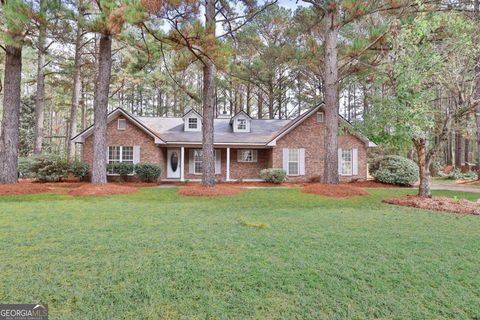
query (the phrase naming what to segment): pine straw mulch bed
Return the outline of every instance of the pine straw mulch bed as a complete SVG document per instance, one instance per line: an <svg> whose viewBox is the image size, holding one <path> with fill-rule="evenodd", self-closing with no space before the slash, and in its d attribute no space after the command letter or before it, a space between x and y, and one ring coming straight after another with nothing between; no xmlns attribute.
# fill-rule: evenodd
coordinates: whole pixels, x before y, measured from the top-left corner
<svg viewBox="0 0 480 320"><path fill-rule="evenodd" d="M305 184L300 190L305 193L314 194L328 197L341 198L347 198L357 196L367 196L368 192L364 189L348 184L329 185L317 183L312 183L310 184Z"/></svg>
<svg viewBox="0 0 480 320"><path fill-rule="evenodd" d="M213 187L207 187L200 184L190 184L185 186L181 187L178 193L184 196L205 196L209 197L216 196L230 196L237 195L246 189L238 184L217 184Z"/></svg>
<svg viewBox="0 0 480 320"><path fill-rule="evenodd" d="M390 184L387 184L380 182L372 180L367 180L365 181L356 181L348 183L349 185L362 188L400 188L405 186L394 185Z"/></svg>
<svg viewBox="0 0 480 320"><path fill-rule="evenodd" d="M40 194L50 193L55 194L64 194L74 196L99 196L112 195L127 194L135 192L141 187L155 186L158 184L152 183L108 183L104 185L94 185L89 183L75 182L66 182L44 183L35 182L28 180L20 180L18 184L0 185L0 196L5 195L17 195Z"/></svg>
<svg viewBox="0 0 480 320"><path fill-rule="evenodd" d="M416 208L454 213L461 214L465 214L480 215L480 200L476 202L469 201L464 199L459 200L443 197L421 198L417 196L404 196L406 197L393 198L384 200L385 203Z"/></svg>

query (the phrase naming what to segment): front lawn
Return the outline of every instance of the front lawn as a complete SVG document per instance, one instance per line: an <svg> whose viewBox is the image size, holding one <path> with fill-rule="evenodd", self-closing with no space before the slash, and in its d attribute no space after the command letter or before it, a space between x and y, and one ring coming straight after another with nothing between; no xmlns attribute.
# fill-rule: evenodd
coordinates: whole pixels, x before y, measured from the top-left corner
<svg viewBox="0 0 480 320"><path fill-rule="evenodd" d="M210 198L185 197L177 195L177 189L146 188L135 194L106 197L73 197L65 195L39 195L0 197L0 303L49 303L50 319L279 319L367 318L400 319L480 318L480 217L455 215L382 204L381 198L413 193L405 189L369 189L371 196L340 200L299 193L298 189L255 189L232 197ZM435 194L476 200L480 194L437 192Z"/></svg>

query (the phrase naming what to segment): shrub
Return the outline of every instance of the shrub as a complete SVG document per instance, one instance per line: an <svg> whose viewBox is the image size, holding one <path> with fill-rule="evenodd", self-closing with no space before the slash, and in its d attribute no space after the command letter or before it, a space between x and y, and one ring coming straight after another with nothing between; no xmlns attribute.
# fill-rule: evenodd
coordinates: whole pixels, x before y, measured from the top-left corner
<svg viewBox="0 0 480 320"><path fill-rule="evenodd" d="M129 163L123 162L122 163L118 163L108 164L107 166L107 170L112 173L117 174L125 181L127 180L128 175L133 173L134 167L133 163Z"/></svg>
<svg viewBox="0 0 480 320"><path fill-rule="evenodd" d="M43 155L34 158L33 163L31 167L31 171L33 175L38 181L43 182L55 182L59 181L63 178L67 177L69 168L68 162L63 158L56 155Z"/></svg>
<svg viewBox="0 0 480 320"><path fill-rule="evenodd" d="M413 161L403 157L394 155L390 155L381 158L374 161L370 167L370 173L376 180L384 183L402 185L411 185L417 181L419 176L419 169L416 163Z"/></svg>
<svg viewBox="0 0 480 320"><path fill-rule="evenodd" d="M81 179L85 178L88 174L89 170L89 166L87 163L83 163L79 161L76 161L71 164L71 171L73 175L74 176Z"/></svg>
<svg viewBox="0 0 480 320"><path fill-rule="evenodd" d="M285 181L286 181L287 177L286 171L280 168L268 168L270 169L265 169L261 170L260 175L262 179L266 182L275 183L281 183Z"/></svg>
<svg viewBox="0 0 480 320"><path fill-rule="evenodd" d="M135 166L135 170L136 174L141 181L146 182L156 182L160 176L161 172L161 169L159 165L152 163L140 163Z"/></svg>
<svg viewBox="0 0 480 320"><path fill-rule="evenodd" d="M462 178L463 176L461 170L459 168L455 168L448 174L447 174L446 178L452 180L458 180Z"/></svg>
<svg viewBox="0 0 480 320"><path fill-rule="evenodd" d="M469 172L464 173L462 178L465 180L477 180L478 178L478 177L477 173L476 173L472 171L467 171Z"/></svg>
<svg viewBox="0 0 480 320"><path fill-rule="evenodd" d="M35 176L33 172L31 171L32 167L35 162L35 158L33 157L19 157L18 160L18 167L19 177L24 178L34 178Z"/></svg>

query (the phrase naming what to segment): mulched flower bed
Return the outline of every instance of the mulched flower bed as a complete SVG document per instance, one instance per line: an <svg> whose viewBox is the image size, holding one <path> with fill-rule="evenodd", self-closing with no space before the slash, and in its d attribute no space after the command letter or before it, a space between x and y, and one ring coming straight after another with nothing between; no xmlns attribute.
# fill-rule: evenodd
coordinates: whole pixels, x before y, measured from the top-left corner
<svg viewBox="0 0 480 320"><path fill-rule="evenodd" d="M361 188L349 184L329 185L316 183L314 184L307 184L303 186L300 190L305 193L314 194L329 197L342 198L346 198L358 196L367 196L368 192Z"/></svg>
<svg viewBox="0 0 480 320"><path fill-rule="evenodd" d="M362 188L396 188L403 187L397 185L387 184L380 182L372 180L368 180L366 181L357 181L348 183L349 185Z"/></svg>
<svg viewBox="0 0 480 320"><path fill-rule="evenodd" d="M71 182L41 183L28 180L21 180L16 184L0 185L0 195L16 195L39 194L51 193L58 194L66 194L74 196L98 196L107 195L126 194L136 192L141 187L155 186L158 184L152 183L108 183L104 185L94 185L89 183Z"/></svg>
<svg viewBox="0 0 480 320"><path fill-rule="evenodd" d="M445 197L441 197L423 198L416 196L406 196L404 197L387 199L383 201L386 203L403 206L439 211L462 214L480 215L480 200L476 202L469 201L464 199L460 200L457 200Z"/></svg>
<svg viewBox="0 0 480 320"><path fill-rule="evenodd" d="M215 196L228 196L237 195L245 189L237 184L218 184L213 187L206 187L199 184L192 184L181 187L178 194L185 196L208 196L206 197Z"/></svg>

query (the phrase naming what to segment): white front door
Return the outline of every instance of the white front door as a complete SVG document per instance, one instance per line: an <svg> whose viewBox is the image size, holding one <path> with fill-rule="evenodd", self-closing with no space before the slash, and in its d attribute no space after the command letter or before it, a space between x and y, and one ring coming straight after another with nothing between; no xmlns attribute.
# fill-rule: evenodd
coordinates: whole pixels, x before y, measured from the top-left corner
<svg viewBox="0 0 480 320"><path fill-rule="evenodd" d="M181 169L180 153L180 149L168 149L167 152L167 178L173 178L171 179L179 178L181 177L181 173L182 167Z"/></svg>

